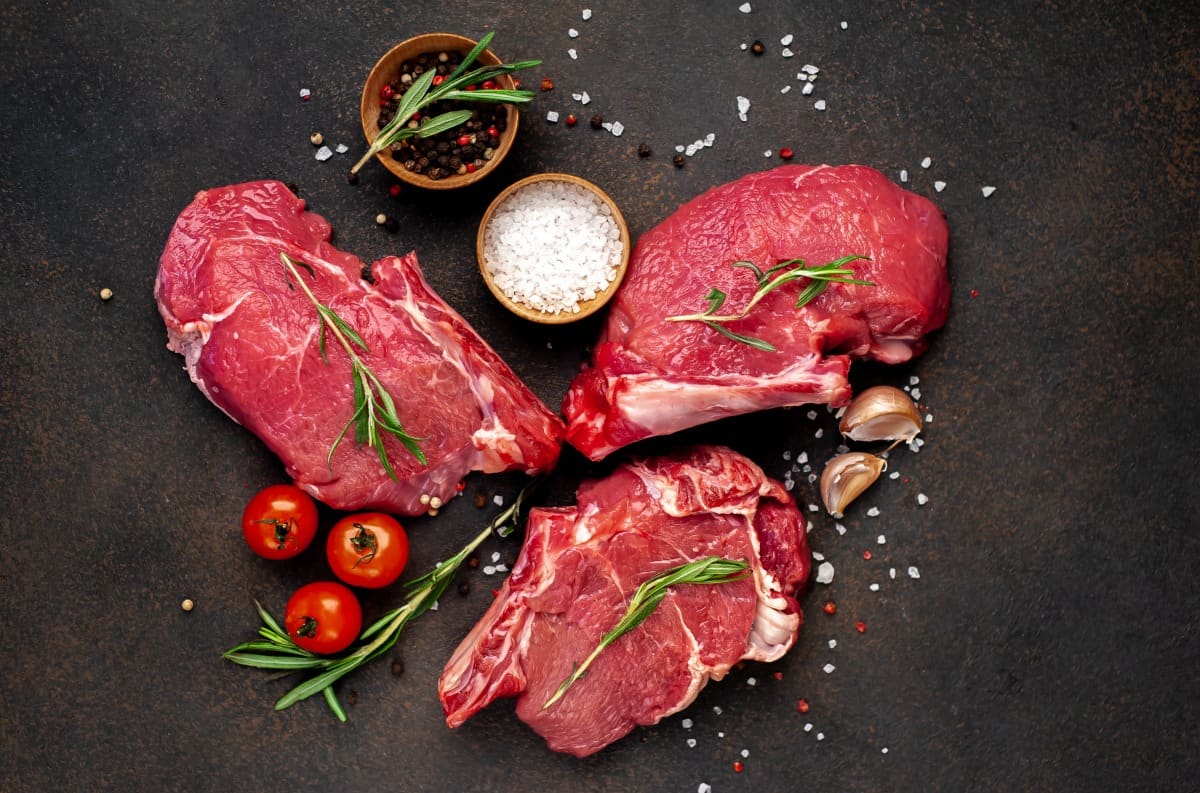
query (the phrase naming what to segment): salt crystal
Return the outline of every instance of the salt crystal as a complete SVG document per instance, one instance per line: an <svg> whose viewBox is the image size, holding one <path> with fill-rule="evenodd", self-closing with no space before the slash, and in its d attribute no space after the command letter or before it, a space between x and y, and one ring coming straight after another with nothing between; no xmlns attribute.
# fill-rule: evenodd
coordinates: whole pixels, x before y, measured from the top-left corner
<svg viewBox="0 0 1200 793"><path fill-rule="evenodd" d="M925 423L932 423L933 421L933 416L931 413L927 413L924 418Z"/></svg>
<svg viewBox="0 0 1200 793"><path fill-rule="evenodd" d="M840 23L840 27L843 31L848 29L848 22L846 21L841 21Z"/></svg>
<svg viewBox="0 0 1200 793"><path fill-rule="evenodd" d="M579 35L579 31L573 28L568 28L568 36L571 38L577 38Z"/></svg>
<svg viewBox="0 0 1200 793"><path fill-rule="evenodd" d="M919 376L913 375L909 377L909 385L914 386L919 384L920 380Z"/></svg>
<svg viewBox="0 0 1200 793"><path fill-rule="evenodd" d="M557 123L559 119L559 113L556 111L548 111L546 115L547 121L551 123Z"/></svg>
<svg viewBox="0 0 1200 793"><path fill-rule="evenodd" d="M299 91L299 96L301 100L307 100L311 97L311 93L310 89L306 88L301 88Z"/></svg>
<svg viewBox="0 0 1200 793"><path fill-rule="evenodd" d="M879 507L872 507L867 510L867 516L872 517L877 517L880 513Z"/></svg>
<svg viewBox="0 0 1200 793"><path fill-rule="evenodd" d="M931 166L932 162L931 158L927 156L921 161L920 165L923 169L927 169Z"/></svg>
<svg viewBox="0 0 1200 793"><path fill-rule="evenodd" d="M813 551L811 555L812 555L813 559L817 561L825 561L825 556L821 553L817 551Z"/></svg>
<svg viewBox="0 0 1200 793"><path fill-rule="evenodd" d="M676 152L681 153L685 152L685 147L682 145L677 145L675 148Z"/></svg>
<svg viewBox="0 0 1200 793"><path fill-rule="evenodd" d="M497 572L506 572L509 570L505 564L497 564L495 568Z"/></svg>
<svg viewBox="0 0 1200 793"><path fill-rule="evenodd" d="M814 433L814 438L819 439L823 437L824 432L824 428L817 428Z"/></svg>
<svg viewBox="0 0 1200 793"><path fill-rule="evenodd" d="M877 536L877 544L882 545L886 544L886 536L882 534Z"/></svg>
<svg viewBox="0 0 1200 793"><path fill-rule="evenodd" d="M584 8L581 15L584 21L590 20L592 16L592 9Z"/></svg>
<svg viewBox="0 0 1200 793"><path fill-rule="evenodd" d="M899 173L899 178L902 183L907 183L908 179L908 174L907 170L903 169Z"/></svg>
<svg viewBox="0 0 1200 793"><path fill-rule="evenodd" d="M811 533L814 528L814 523L809 519L806 523L806 533Z"/></svg>
<svg viewBox="0 0 1200 793"><path fill-rule="evenodd" d="M839 522L840 523L835 523L835 529L839 535L845 535L847 530L845 526Z"/></svg>
<svg viewBox="0 0 1200 793"><path fill-rule="evenodd" d="M826 108L826 101L823 99L817 100L814 104L814 108L819 111L824 111Z"/></svg>
<svg viewBox="0 0 1200 793"><path fill-rule="evenodd" d="M438 602L436 601L429 607L431 611L437 611L438 609Z"/></svg>
<svg viewBox="0 0 1200 793"><path fill-rule="evenodd" d="M740 754L742 758L747 758L750 756L750 752L748 749L745 749L741 750Z"/></svg>
<svg viewBox="0 0 1200 793"><path fill-rule="evenodd" d="M781 56L785 58L789 58L793 57L794 53L790 48L784 47L781 51Z"/></svg>
<svg viewBox="0 0 1200 793"><path fill-rule="evenodd" d="M808 410L805 416L810 420L815 420L818 415L817 411L813 410Z"/></svg>
<svg viewBox="0 0 1200 793"><path fill-rule="evenodd" d="M869 587L870 591L874 592L878 592L881 586L877 583L873 583L869 585Z"/></svg>
<svg viewBox="0 0 1200 793"><path fill-rule="evenodd" d="M714 706L712 710L714 714L718 716L722 715L723 711L721 707L719 706Z"/></svg>
<svg viewBox="0 0 1200 793"><path fill-rule="evenodd" d="M888 747L882 747L881 752L883 754L887 754L889 750L888 751Z"/></svg>
<svg viewBox="0 0 1200 793"><path fill-rule="evenodd" d="M317 151L314 158L321 162L328 160L333 156L333 151L327 146L321 146Z"/></svg>
<svg viewBox="0 0 1200 793"><path fill-rule="evenodd" d="M705 136L704 140L706 146L711 146L715 141L715 133L710 132Z"/></svg>
<svg viewBox="0 0 1200 793"><path fill-rule="evenodd" d="M823 562L819 565L816 579L818 583L824 584L828 584L833 581L835 572L834 566L828 562Z"/></svg>
<svg viewBox="0 0 1200 793"><path fill-rule="evenodd" d="M995 191L997 187L991 186L985 186L981 188L982 197L986 198L990 197Z"/></svg>
<svg viewBox="0 0 1200 793"><path fill-rule="evenodd" d="M894 480L900 478L900 472L898 471L894 471L889 474L889 478Z"/></svg>
<svg viewBox="0 0 1200 793"><path fill-rule="evenodd" d="M918 579L921 577L918 568L915 566L909 566L907 572L911 579Z"/></svg>
<svg viewBox="0 0 1200 793"><path fill-rule="evenodd" d="M918 505L924 506L929 500L926 494L922 493L918 493L917 497L917 501Z"/></svg>
<svg viewBox="0 0 1200 793"><path fill-rule="evenodd" d="M582 94L578 93L572 93L571 95L572 99L576 101L580 101L582 98Z"/></svg>
<svg viewBox="0 0 1200 793"><path fill-rule="evenodd" d="M335 151L339 154L343 154L347 152L349 148L346 144L342 143L343 144L339 144L335 147Z"/></svg>
<svg viewBox="0 0 1200 793"><path fill-rule="evenodd" d="M793 42L794 38L793 34L789 33L784 36L780 39L780 44L784 46L788 46Z"/></svg>
<svg viewBox="0 0 1200 793"><path fill-rule="evenodd" d="M819 741L823 741L825 737L824 733L822 732L818 732L815 738Z"/></svg>
<svg viewBox="0 0 1200 793"><path fill-rule="evenodd" d="M688 738L686 741L686 745L690 748L694 748L697 744L697 740L694 738Z"/></svg>
<svg viewBox="0 0 1200 793"><path fill-rule="evenodd" d="M503 506L504 502L504 497L498 494L493 497L493 503L497 506Z"/></svg>
<svg viewBox="0 0 1200 793"><path fill-rule="evenodd" d="M809 95L813 92L814 88L813 83L805 83L801 90L802 95Z"/></svg>
<svg viewBox="0 0 1200 793"><path fill-rule="evenodd" d="M810 512L817 512L819 511L819 507L817 504L811 503L808 506Z"/></svg>
<svg viewBox="0 0 1200 793"><path fill-rule="evenodd" d="M772 151L768 149L763 152L764 157L766 158L770 158L772 154Z"/></svg>
<svg viewBox="0 0 1200 793"><path fill-rule="evenodd" d="M690 144L685 148L684 152L686 156L690 157L694 155L696 151L696 148L694 144Z"/></svg>
<svg viewBox="0 0 1200 793"><path fill-rule="evenodd" d="M831 639L828 641L828 645L830 649L835 649L837 646L837 640L835 639Z"/></svg>
<svg viewBox="0 0 1200 793"><path fill-rule="evenodd" d="M491 562L497 562L500 560L501 556L499 552L493 552L491 556Z"/></svg>
<svg viewBox="0 0 1200 793"><path fill-rule="evenodd" d="M934 181L934 187L935 191L940 193L945 189L946 185L945 181Z"/></svg>
<svg viewBox="0 0 1200 793"><path fill-rule="evenodd" d="M792 454L790 450L785 450L782 454L782 459L787 460L791 459Z"/></svg>
<svg viewBox="0 0 1200 793"><path fill-rule="evenodd" d="M808 462L808 457L807 452L801 452L797 458L797 462L803 464Z"/></svg>
<svg viewBox="0 0 1200 793"><path fill-rule="evenodd" d="M752 677L748 677L746 682L748 686L756 686L757 682L756 677L750 676Z"/></svg>
<svg viewBox="0 0 1200 793"><path fill-rule="evenodd" d="M746 43L742 43L741 45L740 43L740 49L744 51L748 49L748 45Z"/></svg>
<svg viewBox="0 0 1200 793"><path fill-rule="evenodd" d="M719 731L717 734L718 738L723 738L726 736L725 735L724 731Z"/></svg>
<svg viewBox="0 0 1200 793"><path fill-rule="evenodd" d="M577 52L574 48L570 48L567 52L568 56L573 60L576 60L578 56Z"/></svg>
<svg viewBox="0 0 1200 793"><path fill-rule="evenodd" d="M783 94L789 93L791 89L791 85L785 85L780 89L780 93Z"/></svg>
<svg viewBox="0 0 1200 793"><path fill-rule="evenodd" d="M827 674L831 674L837 668L833 664L827 663L822 667L823 671Z"/></svg>
<svg viewBox="0 0 1200 793"><path fill-rule="evenodd" d="M610 130L613 136L618 137L623 133L624 127L622 123L618 121L613 123Z"/></svg>
<svg viewBox="0 0 1200 793"><path fill-rule="evenodd" d="M811 732L813 728L814 725L811 723L806 723L804 726L804 731L807 732Z"/></svg>
<svg viewBox="0 0 1200 793"><path fill-rule="evenodd" d="M694 721L690 718L684 718L681 722L681 726L685 729L691 729L694 725Z"/></svg>
<svg viewBox="0 0 1200 793"><path fill-rule="evenodd" d="M488 565L483 567L483 571L485 575L492 575L496 573L496 568L492 565Z"/></svg>
<svg viewBox="0 0 1200 793"><path fill-rule="evenodd" d="M739 6L738 10L745 14L751 13L752 8L750 3L746 2Z"/></svg>
<svg viewBox="0 0 1200 793"><path fill-rule="evenodd" d="M889 569L889 576L891 579L895 579L896 575L896 570L894 567Z"/></svg>
<svg viewBox="0 0 1200 793"><path fill-rule="evenodd" d="M581 104L586 105L590 103L591 99L587 91L582 91L580 100Z"/></svg>
<svg viewBox="0 0 1200 793"><path fill-rule="evenodd" d="M793 488L795 484L793 480L789 479L785 481L785 489L790 492Z"/></svg>
<svg viewBox="0 0 1200 793"><path fill-rule="evenodd" d="M743 96L737 96L736 99L738 118L743 122L747 120L747 114L751 106L750 100Z"/></svg>
<svg viewBox="0 0 1200 793"><path fill-rule="evenodd" d="M809 75L815 75L819 73L820 69L812 64L806 64L800 68L803 72Z"/></svg>

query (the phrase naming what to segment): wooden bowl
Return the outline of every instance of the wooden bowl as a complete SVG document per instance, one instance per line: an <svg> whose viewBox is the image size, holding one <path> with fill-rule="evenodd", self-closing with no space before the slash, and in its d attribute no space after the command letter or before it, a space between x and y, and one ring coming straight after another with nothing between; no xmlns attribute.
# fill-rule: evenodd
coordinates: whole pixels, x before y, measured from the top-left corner
<svg viewBox="0 0 1200 793"><path fill-rule="evenodd" d="M613 200L595 184L576 176L562 173L544 173L525 178L514 183L501 192L488 207L479 226L476 242L477 257L481 274L489 289L500 302L513 313L525 319L542 324L563 324L573 322L593 314L602 308L617 291L626 273L631 251L631 241L628 226L621 212ZM516 193L532 183L555 181L573 184L584 188L592 193L607 205L620 234L622 245L621 255L614 278L605 290L589 300L579 302L579 312L552 313L541 311L513 300L497 286L486 264L484 248L485 235L495 212L504 202Z"/></svg>
<svg viewBox="0 0 1200 793"><path fill-rule="evenodd" d="M361 124L368 144L373 143L379 132L380 93L383 86L397 77L404 62L425 54L454 50L465 56L478 43L470 38L448 33L432 33L413 37L393 47L376 62L364 85L360 103ZM514 105L510 104L506 106L506 129L500 136L500 142L491 160L475 172L434 179L410 171L386 149L377 153L376 158L388 171L407 184L433 190L449 190L473 184L493 172L510 150L516 135L520 113ZM477 63L483 65L499 65L503 61L489 48L479 55ZM496 79L501 88L512 90L515 86L511 75L502 75Z"/></svg>

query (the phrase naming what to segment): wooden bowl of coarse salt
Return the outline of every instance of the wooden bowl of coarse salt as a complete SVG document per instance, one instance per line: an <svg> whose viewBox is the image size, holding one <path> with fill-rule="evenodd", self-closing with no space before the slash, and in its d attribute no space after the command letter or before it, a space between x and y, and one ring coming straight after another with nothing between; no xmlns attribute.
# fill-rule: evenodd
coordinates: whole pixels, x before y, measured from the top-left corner
<svg viewBox="0 0 1200 793"><path fill-rule="evenodd" d="M502 191L486 210L477 233L476 248L481 274L492 293L509 310L525 319L544 324L562 324L579 320L600 310L616 291L625 275L632 247L628 227L617 205L605 192L591 182L569 174L547 173L524 178Z"/></svg>

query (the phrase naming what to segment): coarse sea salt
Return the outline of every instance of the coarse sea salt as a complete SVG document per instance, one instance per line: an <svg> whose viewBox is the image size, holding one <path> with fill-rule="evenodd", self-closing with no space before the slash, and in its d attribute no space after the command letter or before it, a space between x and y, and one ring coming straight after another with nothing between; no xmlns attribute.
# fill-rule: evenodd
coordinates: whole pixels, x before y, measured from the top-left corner
<svg viewBox="0 0 1200 793"><path fill-rule="evenodd" d="M568 56L573 60L576 60L578 56L577 52L574 48L570 48L567 52Z"/></svg>
<svg viewBox="0 0 1200 793"><path fill-rule="evenodd" d="M828 584L833 581L835 573L835 568L830 562L822 562L818 568L816 579L819 584Z"/></svg>
<svg viewBox="0 0 1200 793"><path fill-rule="evenodd" d="M484 262L497 287L512 300L539 311L555 314L580 312L580 301L590 300L609 286L615 277L623 250L620 231L609 207L588 188L566 182L544 181L530 184L510 195L493 213L484 235Z"/></svg>
<svg viewBox="0 0 1200 793"><path fill-rule="evenodd" d="M329 159L333 156L333 151L327 146L321 146L315 154L315 158L319 161L325 161Z"/></svg>
<svg viewBox="0 0 1200 793"><path fill-rule="evenodd" d="M592 10L588 8L584 8L582 12L581 16L584 21L590 20L592 16Z"/></svg>
<svg viewBox="0 0 1200 793"><path fill-rule="evenodd" d="M793 42L794 38L793 34L789 33L784 36L780 39L780 44L784 46L788 46Z"/></svg>
<svg viewBox="0 0 1200 793"><path fill-rule="evenodd" d="M750 3L746 2L739 6L738 10L743 13L748 14L752 12L752 7Z"/></svg>
<svg viewBox="0 0 1200 793"><path fill-rule="evenodd" d="M568 36L571 38L577 38L579 35L579 31L573 28L568 28Z"/></svg>
<svg viewBox="0 0 1200 793"><path fill-rule="evenodd" d="M747 115L751 106L750 100L743 96L737 96L736 99L738 118L744 122L747 120Z"/></svg>
<svg viewBox="0 0 1200 793"><path fill-rule="evenodd" d="M992 186L985 186L981 188L982 197L986 198L990 197L996 190L996 187Z"/></svg>

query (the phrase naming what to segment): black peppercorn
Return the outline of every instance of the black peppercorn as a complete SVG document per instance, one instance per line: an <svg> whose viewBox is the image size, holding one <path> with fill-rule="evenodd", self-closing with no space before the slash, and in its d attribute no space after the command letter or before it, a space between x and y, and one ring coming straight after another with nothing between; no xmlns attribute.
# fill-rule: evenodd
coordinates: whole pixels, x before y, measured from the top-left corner
<svg viewBox="0 0 1200 793"><path fill-rule="evenodd" d="M651 156L651 150L650 146L646 143L641 143L638 147L637 152L639 157L644 158Z"/></svg>
<svg viewBox="0 0 1200 793"><path fill-rule="evenodd" d="M385 222L384 226L387 232L391 233L395 233L398 229L399 225L397 219L389 217Z"/></svg>
<svg viewBox="0 0 1200 793"><path fill-rule="evenodd" d="M757 56L761 56L765 51L765 47L763 43L759 40L755 40L752 44L750 49L753 54Z"/></svg>
<svg viewBox="0 0 1200 793"><path fill-rule="evenodd" d="M401 676L404 672L405 667L402 661L396 658L391 665L391 671L392 675L397 677Z"/></svg>
<svg viewBox="0 0 1200 793"><path fill-rule="evenodd" d="M460 583L458 587L458 591L460 595L465 596L470 593L470 583L464 580L464 581Z"/></svg>
<svg viewBox="0 0 1200 793"><path fill-rule="evenodd" d="M593 129L600 129L603 123L602 117L598 114L593 116L590 120L590 124Z"/></svg>
<svg viewBox="0 0 1200 793"><path fill-rule="evenodd" d="M681 154L676 154L673 158L672 163L678 168L683 168L686 163L686 158Z"/></svg>

